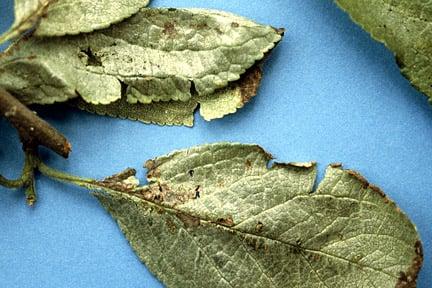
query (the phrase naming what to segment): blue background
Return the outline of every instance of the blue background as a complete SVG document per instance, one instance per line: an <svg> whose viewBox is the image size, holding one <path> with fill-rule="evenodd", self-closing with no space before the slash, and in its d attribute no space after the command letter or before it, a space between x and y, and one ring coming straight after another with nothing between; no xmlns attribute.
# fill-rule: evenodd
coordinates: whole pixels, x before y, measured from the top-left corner
<svg viewBox="0 0 432 288"><path fill-rule="evenodd" d="M41 115L66 135L73 144L73 153L68 161L44 150L44 157L49 164L69 172L85 176L104 177L130 166L140 168L145 160L177 149L208 142L237 141L261 144L280 161L319 161L320 179L326 166L332 162L344 162L345 166L359 171L371 182L378 185L395 200L417 225L424 244L425 260L418 287L423 288L432 286L432 233L430 226L432 219L431 199L432 177L432 110L425 97L414 89L400 74L391 52L382 45L374 41L329 0L321 1L285 0L255 1L155 0L152 6L193 7L207 7L227 10L274 26L287 28L286 37L272 55L265 68L265 77L258 97L236 114L210 123L198 117L194 128L174 127L162 127L96 116L68 108L49 107L39 110ZM85 191L40 177L38 182L39 200L35 208L26 208L22 191L10 191L0 187L0 287L163 287L139 261L114 222L95 200ZM9 177L18 177L23 159L15 132L4 119L0 119L0 172ZM13 21L12 0L1 0L0 8L2 32Z"/></svg>

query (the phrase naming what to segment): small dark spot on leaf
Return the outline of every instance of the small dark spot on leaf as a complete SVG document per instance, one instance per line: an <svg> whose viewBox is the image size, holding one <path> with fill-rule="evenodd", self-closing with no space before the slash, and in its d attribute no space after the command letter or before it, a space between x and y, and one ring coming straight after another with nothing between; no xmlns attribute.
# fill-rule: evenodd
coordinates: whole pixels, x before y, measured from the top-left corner
<svg viewBox="0 0 432 288"><path fill-rule="evenodd" d="M293 254L300 254L302 250L302 241L299 239L297 239L295 243L295 244L292 245L291 249L290 249Z"/></svg>
<svg viewBox="0 0 432 288"><path fill-rule="evenodd" d="M195 195L194 199L196 199L200 198L200 188L202 187L198 186L197 186L195 190Z"/></svg>
<svg viewBox="0 0 432 288"><path fill-rule="evenodd" d="M171 221L173 220L169 218L167 219L166 219L165 223L167 227L169 232L172 234L176 234L177 228L177 227L173 221Z"/></svg>
<svg viewBox="0 0 432 288"><path fill-rule="evenodd" d="M232 28L238 28L240 26L239 23L236 22L232 22L231 25Z"/></svg>
<svg viewBox="0 0 432 288"><path fill-rule="evenodd" d="M264 227L263 223L259 222L258 222L255 229L257 233L261 233Z"/></svg>
<svg viewBox="0 0 432 288"><path fill-rule="evenodd" d="M188 173L190 177L193 177L194 175L194 170L189 170Z"/></svg>

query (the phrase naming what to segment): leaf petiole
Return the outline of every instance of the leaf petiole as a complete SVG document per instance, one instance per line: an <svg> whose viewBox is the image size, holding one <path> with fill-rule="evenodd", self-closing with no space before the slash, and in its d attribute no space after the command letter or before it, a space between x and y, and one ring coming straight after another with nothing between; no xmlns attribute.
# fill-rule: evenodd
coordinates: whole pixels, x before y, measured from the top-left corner
<svg viewBox="0 0 432 288"><path fill-rule="evenodd" d="M67 183L75 185L81 187L89 189L94 189L98 181L95 180L90 178L83 178L69 174L66 173L55 169L48 166L39 159L38 158L37 168L40 173L48 177L58 181Z"/></svg>

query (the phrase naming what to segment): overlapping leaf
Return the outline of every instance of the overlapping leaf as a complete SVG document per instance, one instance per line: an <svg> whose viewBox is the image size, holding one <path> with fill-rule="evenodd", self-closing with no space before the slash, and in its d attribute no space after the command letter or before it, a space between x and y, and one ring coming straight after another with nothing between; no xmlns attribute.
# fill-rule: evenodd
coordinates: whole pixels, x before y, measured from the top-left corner
<svg viewBox="0 0 432 288"><path fill-rule="evenodd" d="M62 0L58 0L48 8L46 17L42 18L40 23L35 33L38 36L59 36L68 34L72 35L91 32L100 29L106 28L115 23L120 22L138 12L142 8L149 4L150 0Z"/></svg>
<svg viewBox="0 0 432 288"><path fill-rule="evenodd" d="M6 32L0 36L0 44L4 42L12 39L17 37L35 25L46 11L46 10L51 3L56 0L15 0L15 20L11 28Z"/></svg>
<svg viewBox="0 0 432 288"><path fill-rule="evenodd" d="M402 73L410 80L412 84L429 97L429 101L432 101L432 34L432 4L430 1L414 0L400 0L396 1L384 0L375 1L365 0L335 0L339 5L350 14L354 21L358 23L376 39L386 44L386 46L394 52Z"/></svg>
<svg viewBox="0 0 432 288"><path fill-rule="evenodd" d="M180 125L193 126L194 112L200 105L200 113L203 118L208 121L220 118L228 114L234 113L245 105L250 99L256 95L262 76L261 70L258 64L247 71L240 80L232 83L227 87L207 96L196 96L185 102L180 101L158 102L154 102L147 104L132 104L128 103L125 97L117 101L107 105L96 105L88 103L81 99L73 100L71 104L89 112L104 115L126 119L137 120L146 123L150 123L162 125Z"/></svg>
<svg viewBox="0 0 432 288"><path fill-rule="evenodd" d="M189 101L194 93L198 96L207 96L235 81L275 46L281 38L281 32L271 27L260 25L241 17L217 11L193 9L144 9L133 16L116 25L88 34L47 39L31 38L18 44L7 52L0 60L0 85L17 95L26 103L39 103L43 104L63 101L80 96L88 103L97 104L109 104L122 98L122 93L129 103L148 103L160 101Z"/></svg>
<svg viewBox="0 0 432 288"><path fill-rule="evenodd" d="M36 30L35 34L39 36L57 36L69 34L76 34L94 31L95 30L109 27L112 23L117 23L137 13L139 9L148 5L149 0L101 0L97 1L91 0L15 0L15 21L10 30L0 37L0 43L17 37L26 31L32 28L35 24L39 24Z"/></svg>
<svg viewBox="0 0 432 288"><path fill-rule="evenodd" d="M116 176L98 184L103 189L95 194L103 205L114 217L139 257L167 287L288 287L415 287L416 278L422 262L421 244L415 227L409 220L384 193L353 171L343 169L338 165L333 165L328 168L324 179L315 192L313 191L316 175L315 163L276 164L268 168L271 156L256 145L220 143L200 146L176 152L147 162L149 186L137 187L129 172L126 181Z"/></svg>

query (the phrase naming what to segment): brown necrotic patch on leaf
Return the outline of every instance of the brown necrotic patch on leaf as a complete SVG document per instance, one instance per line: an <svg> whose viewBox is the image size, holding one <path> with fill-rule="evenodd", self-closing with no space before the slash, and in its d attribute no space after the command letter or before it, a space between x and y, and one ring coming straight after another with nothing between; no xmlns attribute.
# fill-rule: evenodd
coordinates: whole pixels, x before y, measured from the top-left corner
<svg viewBox="0 0 432 288"><path fill-rule="evenodd" d="M171 22L166 22L164 25L163 33L167 35L168 35L168 37L174 38L176 34L175 24Z"/></svg>
<svg viewBox="0 0 432 288"><path fill-rule="evenodd" d="M200 196L200 192L199 187L194 190L188 189L178 189L178 188L174 191L171 186L165 183L157 182L150 185L138 188L132 190L128 190L129 194L143 199L148 201L157 203L169 207L175 207L182 204L194 199L198 199Z"/></svg>
<svg viewBox="0 0 432 288"><path fill-rule="evenodd" d="M223 226L229 227L233 227L235 225L234 221L231 216L229 216L225 218L219 218L216 223Z"/></svg>
<svg viewBox="0 0 432 288"><path fill-rule="evenodd" d="M194 228L200 226L200 219L196 217L191 216L183 213L177 213L176 215L178 219L180 219L183 223L186 228Z"/></svg>
<svg viewBox="0 0 432 288"><path fill-rule="evenodd" d="M291 168L289 167L304 169L308 169L312 168L316 166L316 162L294 162L284 163L276 162L271 166L274 168Z"/></svg>
<svg viewBox="0 0 432 288"><path fill-rule="evenodd" d="M346 170L346 173L354 178L359 181L362 185L364 189L368 188L370 185L368 181L361 175L357 172L352 170Z"/></svg>
<svg viewBox="0 0 432 288"><path fill-rule="evenodd" d="M419 240L415 243L415 247L416 255L413 260L412 263L407 272L400 271L400 277L397 284L396 283L396 288L413 288L417 287L417 278L423 263L423 251L422 244Z"/></svg>
<svg viewBox="0 0 432 288"><path fill-rule="evenodd" d="M128 168L123 171L119 173L105 178L102 182L117 182L125 180L129 178L129 177L136 176L136 170L132 168Z"/></svg>
<svg viewBox="0 0 432 288"><path fill-rule="evenodd" d="M246 73L242 78L239 83L240 91L242 99L242 103L247 103L253 97L257 95L257 93L262 77L262 71L258 64L246 72Z"/></svg>

